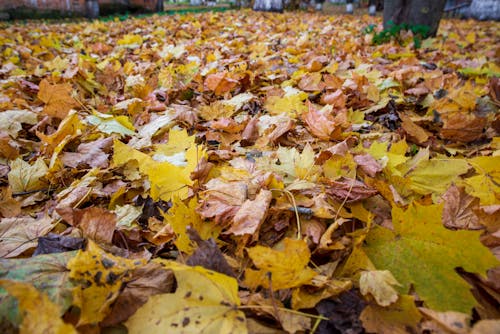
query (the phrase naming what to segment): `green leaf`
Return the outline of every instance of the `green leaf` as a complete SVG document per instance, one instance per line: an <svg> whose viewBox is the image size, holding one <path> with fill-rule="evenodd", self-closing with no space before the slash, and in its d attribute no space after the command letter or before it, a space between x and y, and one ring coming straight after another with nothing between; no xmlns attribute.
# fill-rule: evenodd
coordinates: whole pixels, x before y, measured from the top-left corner
<svg viewBox="0 0 500 334"><path fill-rule="evenodd" d="M69 308L72 302L72 291L75 286L68 278L69 271L66 267L68 261L76 255L76 251L68 252L43 255L39 255L31 258L24 259L0 260L0 279L16 281L28 283L34 285L34 287L48 295L51 301L60 307L61 315ZM21 319L17 307L17 302L15 298L7 294L4 289L0 289L0 323L6 319L16 325L20 324Z"/></svg>
<svg viewBox="0 0 500 334"><path fill-rule="evenodd" d="M462 267L468 271L484 274L486 270L499 264L491 252L479 242L480 232L447 230L441 223L442 205L436 205L424 206L414 203L405 211L396 207L392 211L394 231L378 226L370 231L366 239L365 251L378 270L390 270L401 284L400 293L407 293L412 284L418 294L430 308L443 311L451 310L469 313L470 309L475 305L475 300L470 292L468 284L453 270L457 267Z"/></svg>

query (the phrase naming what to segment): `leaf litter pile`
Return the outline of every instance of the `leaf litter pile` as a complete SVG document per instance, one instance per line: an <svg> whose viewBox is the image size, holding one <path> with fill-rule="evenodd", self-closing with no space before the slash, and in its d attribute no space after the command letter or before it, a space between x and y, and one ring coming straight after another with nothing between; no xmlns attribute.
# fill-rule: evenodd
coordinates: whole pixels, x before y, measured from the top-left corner
<svg viewBox="0 0 500 334"><path fill-rule="evenodd" d="M0 33L1 68L0 117L0 328L2 333L96 333L114 330L132 333L305 333L419 333L499 333L500 310L500 136L499 23L444 20L437 38L424 40L417 50L410 34L402 32L397 41L375 46L364 29L372 24L380 30L380 18L329 16L307 13L268 14L242 11L100 22L3 24Z"/></svg>

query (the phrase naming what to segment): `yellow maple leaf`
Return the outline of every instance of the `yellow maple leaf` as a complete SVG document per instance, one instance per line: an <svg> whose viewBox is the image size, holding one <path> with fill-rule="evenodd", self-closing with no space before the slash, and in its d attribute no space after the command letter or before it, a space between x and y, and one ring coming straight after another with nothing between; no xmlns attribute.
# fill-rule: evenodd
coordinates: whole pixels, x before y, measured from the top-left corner
<svg viewBox="0 0 500 334"><path fill-rule="evenodd" d="M253 289L261 285L268 289L272 283L272 288L277 290L295 287L310 283L313 277L317 275L315 271L307 267L311 255L306 242L302 240L294 240L288 238L284 240L284 249L281 251L262 246L257 246L247 249L248 254L256 266L260 270L247 269L245 272L245 284Z"/></svg>
<svg viewBox="0 0 500 334"><path fill-rule="evenodd" d="M500 156L484 156L470 159L468 161L475 170L477 174L462 181L466 188L466 190L469 194L479 198L481 205L492 205L500 203L500 172L498 168L500 161Z"/></svg>
<svg viewBox="0 0 500 334"><path fill-rule="evenodd" d="M174 197L172 201L172 206L167 213L162 214L166 222L170 224L177 236L176 239L175 244L180 251L190 254L194 251L194 246L187 233L186 226L190 226L195 229L203 240L207 240L211 237L216 238L221 231L221 227L208 222L204 222L200 216L195 210L198 204L196 198L192 198L186 206L178 197Z"/></svg>
<svg viewBox="0 0 500 334"><path fill-rule="evenodd" d="M277 115L282 113L286 113L293 117L295 117L301 114L307 110L305 103L305 101L308 97L307 93L300 91L296 89L289 89L286 94L282 97L276 96L272 96L267 99L265 103L264 108L269 111L273 115Z"/></svg>
<svg viewBox="0 0 500 334"><path fill-rule="evenodd" d="M103 320L109 312L111 305L117 297L123 284L131 277L131 271L139 265L144 264L145 260L131 260L114 256L106 252L100 248L92 241L88 239L88 245L86 250L80 250L75 257L68 262L67 267L70 271L69 276L72 279L83 283L73 290L73 299L75 303L81 310L80 318L77 325L95 324Z"/></svg>
<svg viewBox="0 0 500 334"><path fill-rule="evenodd" d="M159 263L166 269L173 270L178 285L174 294L159 294L150 297L146 303L133 315L129 318L125 324L131 334L143 333L147 334L174 333L218 333L222 334L237 333L247 334L245 314L237 309L240 304L238 293L238 284L236 279L198 266L192 267L165 260L153 260Z"/></svg>
<svg viewBox="0 0 500 334"><path fill-rule="evenodd" d="M194 171L199 160L206 154L202 148L194 143L194 136L187 136L185 130L180 131L172 130L170 131L171 138L167 144L158 146L156 153L152 157L133 148L115 139L113 160L114 164L120 166L134 160L138 162L139 171L149 179L151 185L150 194L153 199L171 200L175 196L179 196L181 200L186 198L188 194L188 187L194 183L190 178L190 174Z"/></svg>
<svg viewBox="0 0 500 334"><path fill-rule="evenodd" d="M22 282L6 280L0 280L0 287L4 288L7 292L18 300L19 310L23 315L23 319L19 329L20 334L34 334L38 333L63 334L72 334L77 332L73 326L64 322L60 317L61 313L60 307L52 302L47 295L39 291L30 284Z"/></svg>

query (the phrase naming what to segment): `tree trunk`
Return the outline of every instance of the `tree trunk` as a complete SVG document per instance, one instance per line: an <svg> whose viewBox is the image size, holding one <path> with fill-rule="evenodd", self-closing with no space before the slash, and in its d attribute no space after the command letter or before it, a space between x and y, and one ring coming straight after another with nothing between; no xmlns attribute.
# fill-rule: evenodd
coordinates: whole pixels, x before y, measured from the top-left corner
<svg viewBox="0 0 500 334"><path fill-rule="evenodd" d="M390 20L397 25L405 23L411 25L424 25L429 27L429 31L426 37L435 36L437 32L442 15L446 0L384 0L384 29L388 29Z"/></svg>
<svg viewBox="0 0 500 334"><path fill-rule="evenodd" d="M97 0L85 0L86 10L86 16L89 18L94 19L99 17L99 5Z"/></svg>
<svg viewBox="0 0 500 334"><path fill-rule="evenodd" d="M258 11L264 11L279 12L283 12L283 0L255 0L254 7L253 5L253 10Z"/></svg>

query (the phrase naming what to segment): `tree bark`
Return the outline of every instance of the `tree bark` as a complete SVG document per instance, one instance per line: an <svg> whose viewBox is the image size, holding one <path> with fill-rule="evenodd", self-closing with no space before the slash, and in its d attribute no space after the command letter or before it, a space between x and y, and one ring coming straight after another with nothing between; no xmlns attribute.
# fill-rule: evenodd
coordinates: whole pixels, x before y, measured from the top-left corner
<svg viewBox="0 0 500 334"><path fill-rule="evenodd" d="M283 12L283 0L255 0L254 7L253 5L253 10L258 11L282 12Z"/></svg>
<svg viewBox="0 0 500 334"><path fill-rule="evenodd" d="M86 10L86 16L91 19L95 19L99 17L99 5L97 0L85 0Z"/></svg>
<svg viewBox="0 0 500 334"><path fill-rule="evenodd" d="M426 37L435 36L437 32L442 15L446 0L384 0L384 29L388 29L390 20L397 25L405 23L411 25L424 25L429 27L429 32Z"/></svg>

